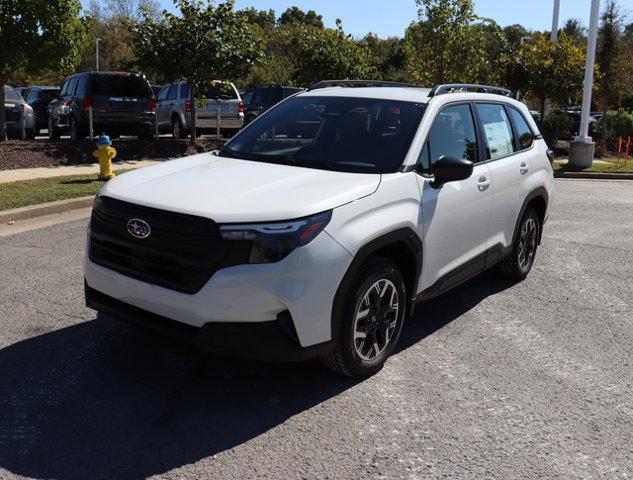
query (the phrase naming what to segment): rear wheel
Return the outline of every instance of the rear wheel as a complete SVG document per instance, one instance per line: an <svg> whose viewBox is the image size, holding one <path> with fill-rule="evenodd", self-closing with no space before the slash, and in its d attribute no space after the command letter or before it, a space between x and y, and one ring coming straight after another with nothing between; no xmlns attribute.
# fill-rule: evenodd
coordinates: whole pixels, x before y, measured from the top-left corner
<svg viewBox="0 0 633 480"><path fill-rule="evenodd" d="M405 287L401 273L391 261L378 257L372 257L364 266L346 296L346 307L339 325L334 350L323 357L324 363L331 369L341 374L353 377L364 377L379 371L394 349L400 335L404 320L406 305Z"/></svg>
<svg viewBox="0 0 633 480"><path fill-rule="evenodd" d="M186 137L187 135L185 131L179 118L175 117L172 120L171 124L172 128L172 137L176 139L181 139Z"/></svg>
<svg viewBox="0 0 633 480"><path fill-rule="evenodd" d="M498 265L497 269L500 275L504 278L511 281L520 281L526 278L532 267L536 253L540 236L540 223L539 218L536 212L532 207L528 207L525 212L521 220L517 236L514 242L511 254L502 260Z"/></svg>

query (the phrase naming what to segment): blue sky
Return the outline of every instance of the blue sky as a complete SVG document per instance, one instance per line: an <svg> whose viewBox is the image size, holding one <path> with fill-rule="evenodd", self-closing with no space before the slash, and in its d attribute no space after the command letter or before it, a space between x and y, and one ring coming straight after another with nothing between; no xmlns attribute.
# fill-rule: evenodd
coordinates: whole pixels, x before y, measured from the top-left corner
<svg viewBox="0 0 633 480"><path fill-rule="evenodd" d="M346 32L358 37L363 36L370 30L382 37L396 35L401 37L411 21L417 18L417 8L414 0L237 0L237 8L252 6L262 10L274 9L278 15L290 6L295 5L305 10L312 9L323 15L326 26L334 26L335 18L341 18ZM553 0L474 0L477 15L491 18L503 26L519 23L532 29L544 30L551 28ZM588 23L591 0L561 0L561 24L568 18L579 18L585 27ZM633 12L633 6L633 0L619 0L624 12ZM165 8L174 9L171 0L159 0ZM633 23L633 13L628 17Z"/></svg>

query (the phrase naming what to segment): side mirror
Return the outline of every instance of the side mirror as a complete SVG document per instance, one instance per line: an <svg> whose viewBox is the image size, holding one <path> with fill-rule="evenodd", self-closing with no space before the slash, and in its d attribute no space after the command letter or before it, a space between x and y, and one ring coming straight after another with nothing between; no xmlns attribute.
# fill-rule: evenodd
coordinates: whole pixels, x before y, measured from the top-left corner
<svg viewBox="0 0 633 480"><path fill-rule="evenodd" d="M471 161L448 156L444 156L437 160L433 167L434 178L430 185L434 188L441 188L445 183L467 179L472 175L474 165Z"/></svg>

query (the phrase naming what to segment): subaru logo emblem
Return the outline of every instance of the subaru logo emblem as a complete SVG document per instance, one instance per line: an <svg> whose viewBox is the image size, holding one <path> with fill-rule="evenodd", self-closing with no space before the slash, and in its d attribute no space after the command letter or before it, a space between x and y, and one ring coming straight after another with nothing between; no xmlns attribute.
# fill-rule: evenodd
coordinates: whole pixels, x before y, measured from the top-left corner
<svg viewBox="0 0 633 480"><path fill-rule="evenodd" d="M143 220L137 218L133 218L127 222L127 230L129 234L136 238L141 239L147 238L151 234L151 230L149 224Z"/></svg>

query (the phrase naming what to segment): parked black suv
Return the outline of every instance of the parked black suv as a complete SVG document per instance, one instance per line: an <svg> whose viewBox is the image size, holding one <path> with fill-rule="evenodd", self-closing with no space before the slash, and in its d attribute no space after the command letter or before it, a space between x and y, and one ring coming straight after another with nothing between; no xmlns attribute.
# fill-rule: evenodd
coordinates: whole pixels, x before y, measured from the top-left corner
<svg viewBox="0 0 633 480"><path fill-rule="evenodd" d="M68 131L72 140L80 140L89 134L89 112L92 107L93 123L93 133L96 135L102 132L108 133L111 137L121 135L137 135L141 137L151 137L154 131L155 99L149 83L143 74L123 72L91 72L76 73L65 80L58 99L49 105L49 137L56 140L62 132Z"/></svg>
<svg viewBox="0 0 633 480"><path fill-rule="evenodd" d="M24 97L26 101L33 109L35 118L35 124L34 131L35 135L39 135L40 130L48 127L48 105L59 96L60 88L56 86L34 86L26 89Z"/></svg>
<svg viewBox="0 0 633 480"><path fill-rule="evenodd" d="M287 97L304 90L303 88L282 86L274 85L265 85L257 86L247 90L241 95L244 106L244 125L248 124L264 112Z"/></svg>

